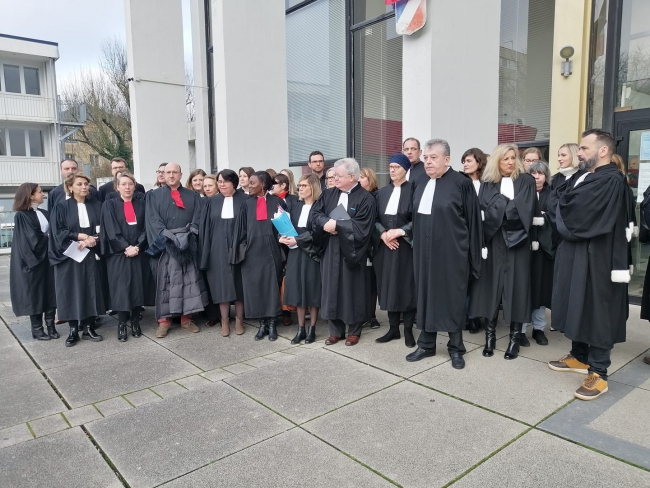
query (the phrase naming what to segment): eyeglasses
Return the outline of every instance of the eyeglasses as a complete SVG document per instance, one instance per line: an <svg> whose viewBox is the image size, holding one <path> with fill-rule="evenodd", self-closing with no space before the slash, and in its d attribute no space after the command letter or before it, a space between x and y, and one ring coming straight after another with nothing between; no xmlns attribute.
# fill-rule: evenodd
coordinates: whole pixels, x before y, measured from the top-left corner
<svg viewBox="0 0 650 488"><path fill-rule="evenodd" d="M342 175L336 174L332 177L335 179L339 179L352 176L353 175L348 174Z"/></svg>
<svg viewBox="0 0 650 488"><path fill-rule="evenodd" d="M307 184L298 184L298 186L297 184L298 188L307 188L310 186Z"/></svg>
<svg viewBox="0 0 650 488"><path fill-rule="evenodd" d="M326 179L328 180L332 180L336 177L334 176L327 176Z"/></svg>
<svg viewBox="0 0 650 488"><path fill-rule="evenodd" d="M156 173L159 174L164 174L165 172L161 170L157 170Z"/></svg>
<svg viewBox="0 0 650 488"><path fill-rule="evenodd" d="M537 159L526 159L528 158L524 159L524 162L529 163L535 162L539 160Z"/></svg>

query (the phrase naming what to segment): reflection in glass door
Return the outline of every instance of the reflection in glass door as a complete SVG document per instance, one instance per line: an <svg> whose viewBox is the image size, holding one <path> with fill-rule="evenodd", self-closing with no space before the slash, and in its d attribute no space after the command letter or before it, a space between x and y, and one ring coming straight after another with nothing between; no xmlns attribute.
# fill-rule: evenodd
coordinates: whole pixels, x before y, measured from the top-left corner
<svg viewBox="0 0 650 488"><path fill-rule="evenodd" d="M619 72L617 82L617 111L634 110L646 108L650 108L650 0L624 0L622 10L619 61Z"/></svg>

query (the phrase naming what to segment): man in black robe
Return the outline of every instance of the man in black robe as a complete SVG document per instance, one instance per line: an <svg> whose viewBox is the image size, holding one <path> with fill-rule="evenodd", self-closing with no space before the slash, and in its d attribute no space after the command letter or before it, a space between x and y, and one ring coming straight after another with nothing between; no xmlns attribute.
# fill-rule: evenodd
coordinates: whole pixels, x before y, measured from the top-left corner
<svg viewBox="0 0 650 488"><path fill-rule="evenodd" d="M169 162L165 167L166 184L155 191L149 192L146 199L146 224L147 240L150 247L146 252L156 258L150 260L156 285L156 316L159 326L155 336L161 338L166 336L171 324L170 318L174 315L181 315L181 327L189 332L196 333L199 329L192 320L192 314L203 310L208 301L207 291L201 274L198 269L197 239L201 208L198 193L181 186L182 173L179 164Z"/></svg>
<svg viewBox="0 0 650 488"><path fill-rule="evenodd" d="M117 197L116 183L115 179L119 173L127 172L127 165L124 159L117 157L111 160L111 172L114 180L106 183L98 188L98 194L100 201L104 202L110 195L115 194ZM136 183L135 188L135 193L145 194L144 186L139 183Z"/></svg>
<svg viewBox="0 0 650 488"><path fill-rule="evenodd" d="M311 222L314 241L323 251L321 262L322 288L321 317L329 320L330 336L325 343L331 345L345 338L346 323L348 327L348 337L345 345L352 346L358 343L363 323L370 319L368 305L370 285L366 282L371 279L367 265L368 252L377 212L375 198L358 183L360 171L358 163L352 158L337 160L334 166L335 174L335 187L327 189L316 202L312 208Z"/></svg>
<svg viewBox="0 0 650 488"><path fill-rule="evenodd" d="M559 196L556 218L557 228L562 240L557 250L552 305L552 323L554 328L563 332L572 342L571 352L559 360L547 363L552 370L566 372L589 373L582 385L575 393L576 397L583 400L595 399L607 391L607 369L611 363L611 351L615 343L625 342L628 311L628 284L630 280L627 245L632 235L632 229L628 227L626 179L611 160L616 143L610 134L598 128L583 132L578 154L581 168L587 171Z"/></svg>
<svg viewBox="0 0 650 488"><path fill-rule="evenodd" d="M324 154L320 151L317 150L310 153L308 165L314 175L318 177L322 192L327 188L327 183L326 176Z"/></svg>
<svg viewBox="0 0 650 488"><path fill-rule="evenodd" d="M470 277L479 278L481 265L482 231L480 205L471 180L450 168L450 149L447 141L436 139L426 142L424 149L424 162L427 178L422 178L413 195L413 245L415 278L417 294L417 326L421 329L417 349L405 358L410 362L436 355L437 332L447 332L449 337L447 346L454 369L462 369L466 365L463 356L466 351L462 338L466 312L465 304Z"/></svg>
<svg viewBox="0 0 650 488"><path fill-rule="evenodd" d="M406 179L414 186L417 180L425 174L425 166L421 159L422 151L420 141L412 136L404 140L402 148L402 153L408 157L411 166L407 173Z"/></svg>
<svg viewBox="0 0 650 488"><path fill-rule="evenodd" d="M48 194L48 212L51 213L58 203L71 197L66 194L62 183L60 185L51 190ZM78 164L74 159L66 158L60 164L60 172L63 181L69 175L74 173L75 175L79 170ZM97 191L94 186L90 185L90 197L97 198Z"/></svg>

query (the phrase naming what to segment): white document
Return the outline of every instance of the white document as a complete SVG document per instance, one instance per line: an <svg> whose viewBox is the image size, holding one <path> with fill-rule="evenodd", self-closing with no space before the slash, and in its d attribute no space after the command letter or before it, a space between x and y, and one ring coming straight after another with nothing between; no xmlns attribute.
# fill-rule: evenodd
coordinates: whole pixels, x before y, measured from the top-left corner
<svg viewBox="0 0 650 488"><path fill-rule="evenodd" d="M81 263L89 252L90 252L88 248L85 248L81 250L78 249L78 242L73 241L67 249L62 253L66 256L74 260L79 263Z"/></svg>

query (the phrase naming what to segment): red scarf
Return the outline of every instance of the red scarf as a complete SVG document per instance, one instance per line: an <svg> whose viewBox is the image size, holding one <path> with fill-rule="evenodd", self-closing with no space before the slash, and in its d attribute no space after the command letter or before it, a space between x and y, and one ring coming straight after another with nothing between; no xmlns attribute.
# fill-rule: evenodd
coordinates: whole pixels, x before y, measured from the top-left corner
<svg viewBox="0 0 650 488"><path fill-rule="evenodd" d="M259 197L257 198L256 207L256 220L259 221L264 220L268 220L267 208L267 204L265 198L263 197Z"/></svg>
<svg viewBox="0 0 650 488"><path fill-rule="evenodd" d="M127 223L132 224L133 224L137 222L133 204L131 201L125 201L124 204L124 215Z"/></svg>
<svg viewBox="0 0 650 488"><path fill-rule="evenodd" d="M278 196L278 197L284 200L289 191L286 190L284 191L283 191L276 195Z"/></svg>
<svg viewBox="0 0 650 488"><path fill-rule="evenodd" d="M173 190L172 188L171 192L171 196L177 207L184 209L185 208L179 192L179 190Z"/></svg>

